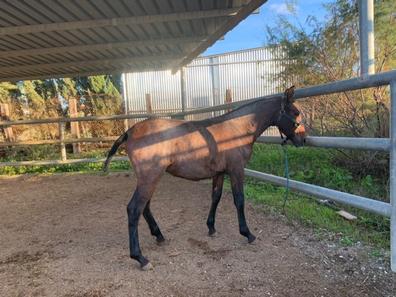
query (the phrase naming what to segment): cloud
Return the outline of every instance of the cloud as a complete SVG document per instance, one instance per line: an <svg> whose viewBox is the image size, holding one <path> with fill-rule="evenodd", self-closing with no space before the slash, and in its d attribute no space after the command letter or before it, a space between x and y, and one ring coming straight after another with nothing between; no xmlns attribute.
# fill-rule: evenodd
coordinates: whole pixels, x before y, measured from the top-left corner
<svg viewBox="0 0 396 297"><path fill-rule="evenodd" d="M292 5L285 3L281 3L277 4L273 4L269 5L269 8L273 11L278 14L289 15L293 13L296 9L296 7Z"/></svg>

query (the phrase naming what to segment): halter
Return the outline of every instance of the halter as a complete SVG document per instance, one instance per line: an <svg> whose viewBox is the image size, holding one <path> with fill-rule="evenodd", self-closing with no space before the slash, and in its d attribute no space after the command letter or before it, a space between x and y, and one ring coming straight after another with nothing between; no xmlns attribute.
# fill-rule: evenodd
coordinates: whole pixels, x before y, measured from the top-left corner
<svg viewBox="0 0 396 297"><path fill-rule="evenodd" d="M278 124L283 119L281 118L285 118L294 124L294 127L297 129L301 124L301 122L298 122L292 117L288 114L286 113L285 108L285 102L287 101L287 97L285 93L282 97L281 103L281 107L279 115L277 120ZM288 142L286 141L290 138L286 135L285 136L287 137L284 137L278 125L278 129L282 140L282 145L284 145Z"/></svg>

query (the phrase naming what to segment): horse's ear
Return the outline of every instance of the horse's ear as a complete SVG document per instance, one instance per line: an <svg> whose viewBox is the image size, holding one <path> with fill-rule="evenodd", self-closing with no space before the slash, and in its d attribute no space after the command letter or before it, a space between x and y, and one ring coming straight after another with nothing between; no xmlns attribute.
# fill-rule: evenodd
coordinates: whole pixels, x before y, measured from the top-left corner
<svg viewBox="0 0 396 297"><path fill-rule="evenodd" d="M287 103L292 103L296 100L293 99L295 87L294 85L290 87L285 90L285 95Z"/></svg>

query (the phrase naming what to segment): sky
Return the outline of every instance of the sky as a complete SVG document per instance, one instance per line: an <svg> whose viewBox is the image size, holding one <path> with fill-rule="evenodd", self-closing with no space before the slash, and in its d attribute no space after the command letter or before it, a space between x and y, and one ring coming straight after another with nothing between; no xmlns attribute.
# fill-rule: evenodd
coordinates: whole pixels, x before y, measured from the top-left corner
<svg viewBox="0 0 396 297"><path fill-rule="evenodd" d="M207 55L216 54L233 51L264 46L266 42L266 26L275 26L277 16L281 15L293 19L297 18L297 21L309 30L309 26L306 22L307 17L311 15L315 16L320 21L325 20L326 16L326 12L323 4L335 2L331 0L294 0L289 1L281 0L269 0L260 7L259 14L252 14L240 23L231 31L226 34L223 40L218 41L204 52L203 55ZM295 16L289 11L287 3L293 3L295 8Z"/></svg>

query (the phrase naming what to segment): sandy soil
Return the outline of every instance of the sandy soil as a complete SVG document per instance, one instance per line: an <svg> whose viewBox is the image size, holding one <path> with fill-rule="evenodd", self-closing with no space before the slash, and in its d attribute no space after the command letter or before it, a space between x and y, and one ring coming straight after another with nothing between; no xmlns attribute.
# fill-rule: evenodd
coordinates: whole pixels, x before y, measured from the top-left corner
<svg viewBox="0 0 396 297"><path fill-rule="evenodd" d="M129 259L126 212L126 207L135 185L133 174L117 173L108 176L86 175L23 176L12 178L0 178L0 296L82 296L86 297L119 296L394 296L395 278L389 271L388 263L369 258L365 247L342 248L332 243L317 240L310 230L289 224L282 217L269 214L259 207L251 204L247 204L247 218L252 231L258 238L254 244L247 244L246 239L238 234L236 214L230 194L225 194L219 206L216 225L217 233L215 237L208 237L205 223L210 203L210 183L206 181L195 183L164 175L152 201L152 210L167 241L163 246L157 245L143 219L140 224L140 239L143 254L149 258L154 266L152 271L141 271L136 262Z"/></svg>

